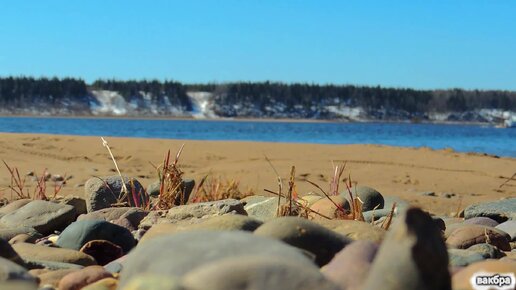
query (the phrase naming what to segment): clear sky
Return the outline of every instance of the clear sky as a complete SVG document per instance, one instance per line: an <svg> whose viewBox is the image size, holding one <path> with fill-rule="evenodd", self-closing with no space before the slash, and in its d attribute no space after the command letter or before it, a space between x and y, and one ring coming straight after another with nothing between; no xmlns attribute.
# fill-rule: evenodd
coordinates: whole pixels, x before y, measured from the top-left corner
<svg viewBox="0 0 516 290"><path fill-rule="evenodd" d="M7 0L0 2L0 75L59 76L80 77L90 82L98 78L138 79L143 78L171 79L186 82L262 81L305 82L368 85L423 88L516 89L516 0L409 0L405 1L329 0L298 1L276 0L151 1L109 0L84 1L56 0Z"/></svg>

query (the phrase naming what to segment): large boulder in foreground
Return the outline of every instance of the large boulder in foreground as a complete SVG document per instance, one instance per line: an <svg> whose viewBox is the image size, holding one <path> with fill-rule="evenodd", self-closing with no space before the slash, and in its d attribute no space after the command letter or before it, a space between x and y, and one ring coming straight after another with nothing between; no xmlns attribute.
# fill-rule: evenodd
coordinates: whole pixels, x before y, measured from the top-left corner
<svg viewBox="0 0 516 290"><path fill-rule="evenodd" d="M255 255L264 257L277 258L294 263L302 267L314 267L314 263L299 250L282 242L257 236L250 233L239 231L224 232L212 231L191 231L157 238L140 245L129 253L120 274L120 289L132 278L140 274L149 274L167 277L180 278L190 271L207 264L230 257L236 258L240 257L245 260L244 256Z"/></svg>
<svg viewBox="0 0 516 290"><path fill-rule="evenodd" d="M62 230L72 222L73 222L76 217L76 211L74 207L70 205L61 204L40 200L35 200L4 216L0 219L0 227L7 228L17 228L26 227L33 228L44 236L52 233L57 230L58 231Z"/></svg>
<svg viewBox="0 0 516 290"><path fill-rule="evenodd" d="M7 282L17 281L30 282L36 284L36 278L28 273L26 269L19 265L15 263L4 258L0 257L0 288ZM8 287L4 289L9 289Z"/></svg>
<svg viewBox="0 0 516 290"><path fill-rule="evenodd" d="M376 256L363 290L383 289L388 290L410 289L427 290L451 290L451 280L448 268L448 253L439 229L428 214L417 208L409 208L388 233Z"/></svg>
<svg viewBox="0 0 516 290"><path fill-rule="evenodd" d="M123 186L122 179L117 175L113 176L109 176L104 178L94 177L89 179L85 184L85 192L87 211L90 212L106 208L112 207L113 205L125 202L130 206L135 206L144 204L148 202L145 194L145 190L138 180L134 179L135 178L124 177L124 182L128 192L127 196L123 194ZM133 192L138 198L133 198Z"/></svg>

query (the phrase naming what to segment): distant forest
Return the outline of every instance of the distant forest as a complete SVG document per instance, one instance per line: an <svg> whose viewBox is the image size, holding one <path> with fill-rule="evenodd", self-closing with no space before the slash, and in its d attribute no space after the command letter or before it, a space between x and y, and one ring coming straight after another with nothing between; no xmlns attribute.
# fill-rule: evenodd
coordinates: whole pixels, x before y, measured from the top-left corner
<svg viewBox="0 0 516 290"><path fill-rule="evenodd" d="M516 111L516 92L496 90L488 91L455 89L441 90L420 90L405 88L392 88L346 85L290 84L275 82L245 82L214 84L184 84L172 81L140 80L136 81L98 80L88 86L82 79L62 78L0 77L0 103L1 107L21 106L40 103L58 106L68 102L84 102L90 99L92 90L109 90L119 92L125 99L129 100L137 95L148 94L154 99L166 97L179 105L191 109L192 105L186 93L190 91L202 91L214 93L214 102L221 108L230 108L233 104L252 105L255 109L264 110L279 103L287 110L314 110L314 108L331 105L344 105L352 107L363 107L366 111L377 110L399 110L415 114L430 112L462 112L486 108ZM230 111L221 115L233 115Z"/></svg>

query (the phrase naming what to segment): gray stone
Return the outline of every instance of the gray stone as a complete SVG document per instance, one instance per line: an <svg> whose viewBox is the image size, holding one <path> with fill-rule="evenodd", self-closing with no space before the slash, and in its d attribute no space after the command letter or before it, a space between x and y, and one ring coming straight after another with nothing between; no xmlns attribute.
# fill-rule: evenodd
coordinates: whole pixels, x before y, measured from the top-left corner
<svg viewBox="0 0 516 290"><path fill-rule="evenodd" d="M177 221L190 219L195 218L200 218L207 217L218 216L226 214L236 214L247 215L243 205L240 201L233 199L226 199L217 201L209 202L196 203L173 207L174 208L169 209L166 215L166 219L172 222Z"/></svg>
<svg viewBox="0 0 516 290"><path fill-rule="evenodd" d="M26 269L19 265L9 260L0 257L0 283L4 283L10 281L24 281L36 283L37 282L36 278L29 274Z"/></svg>
<svg viewBox="0 0 516 290"><path fill-rule="evenodd" d="M385 202L384 197L378 191L373 188L365 186L359 186L352 189L353 194L359 198L363 202L362 207L362 211L369 211L375 209L383 209Z"/></svg>
<svg viewBox="0 0 516 290"><path fill-rule="evenodd" d="M332 259L330 263L321 268L321 272L329 279L338 285L341 289L352 290L357 290L361 288L367 277L378 248L378 244L368 241L356 241L347 246Z"/></svg>
<svg viewBox="0 0 516 290"><path fill-rule="evenodd" d="M59 203L73 206L76 210L77 215L86 214L87 212L87 208L85 199L80 197L74 196L67 196L60 200Z"/></svg>
<svg viewBox="0 0 516 290"><path fill-rule="evenodd" d="M448 269L448 253L441 236L441 232L428 214L417 208L409 208L388 233L376 256L363 290L383 289L388 290L408 289L431 290L451 290L451 278Z"/></svg>
<svg viewBox="0 0 516 290"><path fill-rule="evenodd" d="M393 204L396 203L396 206L394 212L394 216L397 216L403 213L409 207L409 203L404 200L400 198L391 196L386 196L388 197L384 197L384 208L382 209L366 211L363 212L364 219L369 222L374 219L375 221L381 219L379 218L385 217L389 215L392 209Z"/></svg>
<svg viewBox="0 0 516 290"><path fill-rule="evenodd" d="M346 237L328 229L318 224L303 218L297 217L280 217L267 222L254 231L255 235L277 239L291 245L310 252L314 254L316 258L316 263L320 266L327 264L334 256L338 252L352 241Z"/></svg>
<svg viewBox="0 0 516 290"><path fill-rule="evenodd" d="M80 250L87 242L94 240L106 240L115 244L121 247L125 253L129 252L135 245L135 241L131 233L126 229L117 225L104 221L93 220L91 221L88 220L84 221L78 221L73 223L64 230L59 237L56 243L59 247L76 250Z"/></svg>
<svg viewBox="0 0 516 290"><path fill-rule="evenodd" d="M481 255L479 253L468 250L460 249L448 249L449 261L450 266L457 267L464 267L476 262L481 261L486 259Z"/></svg>
<svg viewBox="0 0 516 290"><path fill-rule="evenodd" d="M497 229L506 232L511 237L511 241L516 241L516 220L510 220L500 224L495 227Z"/></svg>
<svg viewBox="0 0 516 290"><path fill-rule="evenodd" d="M14 228L0 228L0 238L6 240L10 240L15 237L22 234L26 234L30 236L33 239L38 239L43 237L43 235L36 231L34 228L30 227L18 227Z"/></svg>
<svg viewBox="0 0 516 290"><path fill-rule="evenodd" d="M124 177L124 182L129 194L125 196L122 192L122 181L119 175L104 177L103 179L97 177L91 178L85 183L85 193L87 209L90 212L111 207L115 204L122 203L126 203L130 206L135 206L137 205L133 197L133 191L139 198L139 203L143 204L147 203L145 191L141 184L136 179L132 179L128 177Z"/></svg>
<svg viewBox="0 0 516 290"><path fill-rule="evenodd" d="M483 244L477 244L472 246L467 249L468 251L475 252L479 254L486 259L499 259L507 255L503 252L501 250L494 246L486 243L481 243Z"/></svg>
<svg viewBox="0 0 516 290"><path fill-rule="evenodd" d="M120 277L120 290L133 277L139 274L152 274L173 277L181 277L190 271L202 265L229 257L237 257L245 255L258 255L264 257L276 257L296 263L302 267L313 267L313 263L296 248L275 240L261 237L242 231L219 232L215 231L192 231L156 238L142 244L137 247L127 255Z"/></svg>
<svg viewBox="0 0 516 290"><path fill-rule="evenodd" d="M277 208L278 204L278 197L253 196L249 196L241 200L245 204L244 208L248 215L252 217L265 222L272 219L276 217Z"/></svg>
<svg viewBox="0 0 516 290"><path fill-rule="evenodd" d="M489 202L480 204L472 205L466 208L464 213L466 219L468 219L481 216L490 218L500 223L502 223L508 220L516 220L516 198L510 198L493 202Z"/></svg>
<svg viewBox="0 0 516 290"><path fill-rule="evenodd" d="M464 220L464 224L474 224L483 226L496 227L499 223L496 221L492 219L487 217L483 217L479 216L480 217L475 217L468 219Z"/></svg>
<svg viewBox="0 0 516 290"><path fill-rule="evenodd" d="M141 221L143 219L148 215L149 211L144 210L140 208L132 207L118 207L116 208L107 208L95 211L79 216L77 220L79 221L88 220L101 220L111 222L121 219L126 218L131 224L134 228L138 228Z"/></svg>
<svg viewBox="0 0 516 290"><path fill-rule="evenodd" d="M15 211L5 215L0 220L0 226L6 228L27 227L31 227L43 235L47 235L52 233L57 230L60 231L70 224L76 217L76 212L74 207L70 205L57 204L52 202L40 200L34 200Z"/></svg>
<svg viewBox="0 0 516 290"><path fill-rule="evenodd" d="M189 290L267 290L271 289L294 290L310 290L314 289L329 290L340 290L339 287L328 280L320 273L318 268L314 266L308 267L299 265L292 261L285 260L280 257L266 257L258 255L251 255L239 257L229 257L222 260L209 263L191 271L184 277L182 285Z"/></svg>
<svg viewBox="0 0 516 290"><path fill-rule="evenodd" d="M23 260L27 266L28 269L43 269L54 270L75 269L80 269L84 268L84 266L70 263L53 261L41 260L27 258Z"/></svg>
<svg viewBox="0 0 516 290"><path fill-rule="evenodd" d="M11 246L20 256L26 263L30 262L39 261L43 261L65 263L75 264L84 266L95 265L97 264L93 257L90 256L75 250L51 247L39 245L24 243L18 243Z"/></svg>
<svg viewBox="0 0 516 290"><path fill-rule="evenodd" d="M14 211L24 206L32 201L32 199L18 199L20 200L15 200L2 207L0 207L0 217L1 217Z"/></svg>

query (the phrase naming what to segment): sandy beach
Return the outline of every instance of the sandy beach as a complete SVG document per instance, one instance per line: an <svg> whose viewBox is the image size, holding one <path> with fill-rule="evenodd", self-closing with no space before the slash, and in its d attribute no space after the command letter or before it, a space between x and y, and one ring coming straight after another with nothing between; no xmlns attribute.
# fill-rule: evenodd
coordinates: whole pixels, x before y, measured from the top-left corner
<svg viewBox="0 0 516 290"><path fill-rule="evenodd" d="M263 189L277 190L277 177L265 157L269 158L282 178L288 178L291 166L296 166L296 188L301 195L318 190L304 180L313 181L325 189L329 188L329 181L332 175L332 164L347 164L345 175L351 175L351 179L359 185L366 185L376 189L386 196L397 196L436 214L447 215L470 204L516 196L516 181L511 181L500 187L516 171L516 159L459 153L449 150L432 150L428 148L406 148L372 145L326 145L244 142L147 139L106 137L118 162L122 174L136 178L145 186L158 179L154 166L161 163L168 149L174 154L185 144L180 163L185 177L198 181L205 175L237 180L242 190L250 189L259 195L268 195ZM103 177L115 174L115 167L99 137L29 134L11 134L1 133L0 138L0 158L12 167L17 167L22 175L32 171L40 176L46 167L50 173L71 177L59 194L84 196L83 184L93 176ZM10 198L10 175L2 163L0 186L3 197ZM48 182L47 194L53 194L52 182ZM27 180L27 185L32 193L34 183ZM422 192L435 192L435 196L425 196ZM454 194L451 198L445 194Z"/></svg>

